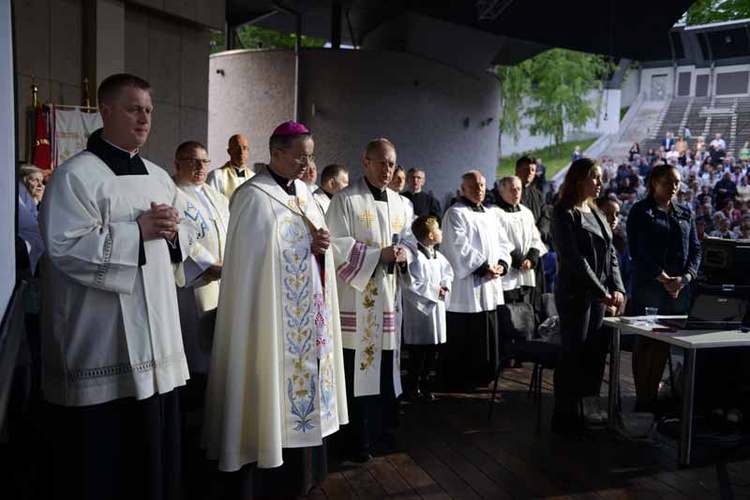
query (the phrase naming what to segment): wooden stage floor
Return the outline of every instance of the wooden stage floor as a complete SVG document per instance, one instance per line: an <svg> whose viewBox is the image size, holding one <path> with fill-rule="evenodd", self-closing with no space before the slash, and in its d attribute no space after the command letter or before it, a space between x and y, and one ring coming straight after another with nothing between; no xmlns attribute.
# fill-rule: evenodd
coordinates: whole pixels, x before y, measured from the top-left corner
<svg viewBox="0 0 750 500"><path fill-rule="evenodd" d="M430 404L401 404L402 420L397 443L398 452L374 458L365 465L347 463L330 475L324 484L309 495L311 499L385 498L411 499L590 498L750 498L750 456L747 452L707 450L695 453L697 465L687 468L678 467L676 442L658 435L649 440L632 441L603 429L576 440L557 437L550 432L549 425L553 404L551 372L545 374L541 434L536 433L536 410L526 392L532 369L529 363L522 368L505 370L492 421L487 418L490 389L472 394L443 394ZM630 353L623 353L621 386L625 408L632 404L634 391L630 369ZM606 382L602 390L604 404L607 389Z"/></svg>

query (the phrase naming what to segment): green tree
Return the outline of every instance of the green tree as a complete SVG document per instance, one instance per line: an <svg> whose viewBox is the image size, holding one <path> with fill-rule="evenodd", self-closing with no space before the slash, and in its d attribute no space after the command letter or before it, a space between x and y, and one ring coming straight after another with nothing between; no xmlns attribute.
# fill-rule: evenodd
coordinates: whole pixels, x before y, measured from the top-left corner
<svg viewBox="0 0 750 500"><path fill-rule="evenodd" d="M750 18L750 0L698 0L688 9L685 21L687 25L696 25L727 21Z"/></svg>
<svg viewBox="0 0 750 500"><path fill-rule="evenodd" d="M500 104L501 108L499 120L500 150L502 150L502 135L506 134L512 137L516 140L519 138L522 127L522 107L524 98L528 96L531 88L530 84L531 80L527 71L528 63L527 61L515 66L496 66L495 71L500 81Z"/></svg>
<svg viewBox="0 0 750 500"><path fill-rule="evenodd" d="M236 29L239 48L251 49L260 48L268 49L279 48L294 49L295 46L296 34L267 29L252 25L244 25ZM226 42L226 34L222 31L211 31L211 54L225 50ZM308 48L323 47L327 41L324 40L303 36L301 38L301 47Z"/></svg>
<svg viewBox="0 0 750 500"><path fill-rule="evenodd" d="M596 115L595 105L589 100L589 92L597 88L601 76L612 69L603 57L564 49L553 49L538 55L529 61L529 73L532 79L530 95L532 104L525 110L533 122L528 130L534 135L545 135L552 136L556 147L557 155L561 155L560 146L564 140L565 127L579 128Z"/></svg>

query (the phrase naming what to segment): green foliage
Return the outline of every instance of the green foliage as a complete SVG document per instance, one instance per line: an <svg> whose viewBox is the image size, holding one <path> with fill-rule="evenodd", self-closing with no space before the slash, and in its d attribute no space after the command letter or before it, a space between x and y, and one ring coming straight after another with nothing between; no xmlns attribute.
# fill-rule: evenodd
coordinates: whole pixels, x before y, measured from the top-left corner
<svg viewBox="0 0 750 500"><path fill-rule="evenodd" d="M750 18L750 0L698 0L687 10L686 21L686 25L697 25L734 20Z"/></svg>
<svg viewBox="0 0 750 500"><path fill-rule="evenodd" d="M601 77L614 69L613 65L600 56L562 49L552 49L512 67L500 66L495 69L501 83L501 115L499 124L500 132L517 138L523 125L524 111L530 123L529 130L533 135L545 135L553 137L558 157L564 137L564 130L569 127L579 128L596 115L596 107L588 98L588 92L597 88ZM524 102L528 103L527 107L521 106Z"/></svg>
<svg viewBox="0 0 750 500"><path fill-rule="evenodd" d="M528 155L542 159L546 168L546 178L549 179L555 174L570 163L573 150L576 145L580 146L583 152L594 143L597 139L593 138L587 140L566 142L560 145L560 154L557 153L557 147L552 145L542 149L525 152L506 157L502 157L498 163L497 174L498 179L508 175L514 175L515 171L515 162L517 158L523 155Z"/></svg>
<svg viewBox="0 0 750 500"><path fill-rule="evenodd" d="M496 66L495 71L501 83L500 88L500 100L501 110L499 122L499 135L506 134L517 140L519 136L522 125L522 105L524 97L528 95L530 91L530 84L531 80L527 70L528 63L526 61L516 66Z"/></svg>
<svg viewBox="0 0 750 500"><path fill-rule="evenodd" d="M287 49L294 49L295 45L296 34L292 33L288 33L267 29L252 25L245 25L237 28L238 48L251 49L261 48L266 49L282 48ZM226 42L226 34L222 31L211 31L211 54L225 50ZM303 35L301 39L301 46L304 48L314 48L323 47L327 41L308 37Z"/></svg>
<svg viewBox="0 0 750 500"><path fill-rule="evenodd" d="M564 141L564 130L566 126L582 128L588 120L596 116L594 104L588 99L588 93L598 87L600 75L605 74L610 68L603 57L562 49L552 49L541 54L530 60L534 82L531 92L532 104L527 111L532 120L529 130L533 135L551 135L558 150Z"/></svg>

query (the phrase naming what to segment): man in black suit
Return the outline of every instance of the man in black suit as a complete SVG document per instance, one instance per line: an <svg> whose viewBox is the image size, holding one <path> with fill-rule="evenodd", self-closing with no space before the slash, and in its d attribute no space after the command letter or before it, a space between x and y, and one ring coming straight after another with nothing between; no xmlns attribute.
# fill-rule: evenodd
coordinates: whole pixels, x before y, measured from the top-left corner
<svg viewBox="0 0 750 500"><path fill-rule="evenodd" d="M439 203L437 199L429 193L423 191L423 187L426 179L424 170L416 168L411 168L407 173L407 181L409 188L407 192L403 195L413 203L415 216L432 215L436 217L440 220L442 217L442 211Z"/></svg>
<svg viewBox="0 0 750 500"><path fill-rule="evenodd" d="M534 216L535 223L540 233L542 241L547 243L549 237L550 227L550 216L541 193L533 184L536 174L537 160L533 157L527 156L523 156L517 159L515 166L515 174L521 181L523 188L521 200L521 204L528 208ZM541 294L546 292L546 283L543 266L536 266L536 286L532 291L529 299L534 308L538 319L541 311Z"/></svg>

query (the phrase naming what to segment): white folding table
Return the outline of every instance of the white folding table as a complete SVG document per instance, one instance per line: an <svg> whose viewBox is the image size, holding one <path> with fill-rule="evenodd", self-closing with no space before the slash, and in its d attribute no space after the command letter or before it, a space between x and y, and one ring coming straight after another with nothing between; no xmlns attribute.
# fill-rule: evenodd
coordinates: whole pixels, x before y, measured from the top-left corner
<svg viewBox="0 0 750 500"><path fill-rule="evenodd" d="M681 330L674 332L654 332L653 328L663 328L648 322L645 316L624 318L628 323L623 322L623 317L606 317L603 324L612 328L613 333L609 380L609 404L610 424L614 425L616 414L618 410L620 362L620 335L640 335L683 348L685 354L683 368L683 393L681 413L681 429L679 443L679 464L688 466L690 462L693 426L694 383L696 350L725 347L750 347L750 333L737 330L718 331L714 330ZM661 316L658 318L685 318L685 316Z"/></svg>

